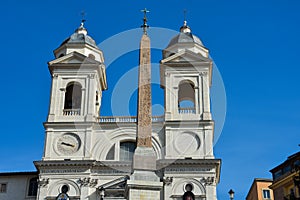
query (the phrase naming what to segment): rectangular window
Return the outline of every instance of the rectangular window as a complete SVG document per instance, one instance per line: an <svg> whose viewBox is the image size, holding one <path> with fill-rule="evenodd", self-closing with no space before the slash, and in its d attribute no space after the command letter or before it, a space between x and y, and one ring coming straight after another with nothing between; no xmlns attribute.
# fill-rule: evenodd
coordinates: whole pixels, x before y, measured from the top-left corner
<svg viewBox="0 0 300 200"><path fill-rule="evenodd" d="M271 198L270 195L270 190L268 190L264 189L263 192L263 198L266 199L270 199Z"/></svg>
<svg viewBox="0 0 300 200"><path fill-rule="evenodd" d="M300 165L300 160L296 160L294 163L294 167L299 167Z"/></svg>
<svg viewBox="0 0 300 200"><path fill-rule="evenodd" d="M36 177L32 178L31 178L29 182L28 195L29 196L37 196L38 184L38 178Z"/></svg>
<svg viewBox="0 0 300 200"><path fill-rule="evenodd" d="M274 180L278 178L282 175L282 171L280 170L279 170L274 173L273 174L273 178Z"/></svg>
<svg viewBox="0 0 300 200"><path fill-rule="evenodd" d="M0 186L0 193L6 193L7 191L7 184L5 183L1 183Z"/></svg>
<svg viewBox="0 0 300 200"><path fill-rule="evenodd" d="M291 171L291 166L289 164L287 167L286 165L283 169L283 174L284 174Z"/></svg>

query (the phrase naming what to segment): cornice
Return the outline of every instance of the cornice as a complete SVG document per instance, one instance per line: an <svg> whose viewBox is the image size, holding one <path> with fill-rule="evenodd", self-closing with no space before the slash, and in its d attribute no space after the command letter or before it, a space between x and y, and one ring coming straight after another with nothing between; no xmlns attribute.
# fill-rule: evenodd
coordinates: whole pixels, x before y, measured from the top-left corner
<svg viewBox="0 0 300 200"><path fill-rule="evenodd" d="M165 119L165 124L168 125L178 125L182 126L197 125L214 125L214 120L177 120L177 119L175 120L171 120L167 119L166 121Z"/></svg>
<svg viewBox="0 0 300 200"><path fill-rule="evenodd" d="M289 175L284 177L284 178L278 180L274 180L272 185L268 186L272 189L276 189L276 188L281 186L289 182L293 182L291 183L294 184L293 179L293 178L296 174L296 172L290 174Z"/></svg>
<svg viewBox="0 0 300 200"><path fill-rule="evenodd" d="M78 166L82 167L83 166L90 167L94 165L95 161L96 160L51 160L49 161L34 161L35 166L38 167L59 167L64 166L62 167L69 166Z"/></svg>
<svg viewBox="0 0 300 200"><path fill-rule="evenodd" d="M163 159L161 160L157 160L157 165L161 167L162 168L173 166L179 166L184 165L182 166L191 165L201 165L205 166L209 165L213 166L217 166L221 164L221 159Z"/></svg>

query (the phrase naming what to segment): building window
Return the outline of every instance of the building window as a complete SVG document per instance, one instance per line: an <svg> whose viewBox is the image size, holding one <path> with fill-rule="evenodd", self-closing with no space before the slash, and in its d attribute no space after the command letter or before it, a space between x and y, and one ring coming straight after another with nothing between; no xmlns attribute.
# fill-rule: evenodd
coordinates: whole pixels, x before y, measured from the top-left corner
<svg viewBox="0 0 300 200"><path fill-rule="evenodd" d="M133 154L135 150L136 146L136 143L134 142L121 142L120 145L120 160L123 161L131 161L133 158Z"/></svg>
<svg viewBox="0 0 300 200"><path fill-rule="evenodd" d="M294 163L294 166L295 168L300 166L300 160L296 160Z"/></svg>
<svg viewBox="0 0 300 200"><path fill-rule="evenodd" d="M106 159L107 160L114 160L115 158L114 154L115 156L115 145L113 145L107 154Z"/></svg>
<svg viewBox="0 0 300 200"><path fill-rule="evenodd" d="M282 175L282 170L279 170L274 173L273 174L273 178L274 180L278 178Z"/></svg>
<svg viewBox="0 0 300 200"><path fill-rule="evenodd" d="M185 80L183 81L181 81L179 85L178 96L178 110L180 114L196 113L195 112L195 89L194 85L191 81Z"/></svg>
<svg viewBox="0 0 300 200"><path fill-rule="evenodd" d="M263 198L266 199L270 199L271 198L270 195L270 190L268 190L264 189L263 192Z"/></svg>
<svg viewBox="0 0 300 200"><path fill-rule="evenodd" d="M287 165L289 166L285 166L283 169L283 174L290 172L292 168L291 169L291 165Z"/></svg>
<svg viewBox="0 0 300 200"><path fill-rule="evenodd" d="M72 83L67 86L65 96L64 111L64 115L80 115L81 102L82 94L82 86L78 83Z"/></svg>
<svg viewBox="0 0 300 200"><path fill-rule="evenodd" d="M185 185L185 191L189 191L189 192L193 191L193 185L189 183Z"/></svg>
<svg viewBox="0 0 300 200"><path fill-rule="evenodd" d="M38 185L37 178L36 176L35 178L31 178L29 182L28 195L29 196L37 196Z"/></svg>
<svg viewBox="0 0 300 200"><path fill-rule="evenodd" d="M7 191L7 184L5 183L1 183L0 186L0 193L6 193Z"/></svg>

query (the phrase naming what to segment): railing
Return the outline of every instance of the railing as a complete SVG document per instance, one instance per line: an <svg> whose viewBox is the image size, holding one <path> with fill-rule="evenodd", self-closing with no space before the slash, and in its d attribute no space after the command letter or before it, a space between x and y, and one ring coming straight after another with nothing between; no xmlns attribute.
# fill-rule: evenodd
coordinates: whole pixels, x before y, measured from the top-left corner
<svg viewBox="0 0 300 200"><path fill-rule="evenodd" d="M183 108L178 108L179 115L180 114L196 114L196 111L194 107L185 107Z"/></svg>
<svg viewBox="0 0 300 200"><path fill-rule="evenodd" d="M113 122L118 123L116 122L123 123L133 123L137 122L137 118L134 116L102 116L97 118L97 122L102 123L109 123ZM152 116L152 122L163 122L164 120L164 116Z"/></svg>
<svg viewBox="0 0 300 200"><path fill-rule="evenodd" d="M63 111L63 115L66 116L76 116L80 115L80 109L64 109Z"/></svg>

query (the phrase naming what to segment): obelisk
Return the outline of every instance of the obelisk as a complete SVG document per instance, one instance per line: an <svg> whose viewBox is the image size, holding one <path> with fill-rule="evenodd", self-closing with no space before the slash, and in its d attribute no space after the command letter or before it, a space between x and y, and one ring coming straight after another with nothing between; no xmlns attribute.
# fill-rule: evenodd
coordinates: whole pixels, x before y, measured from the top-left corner
<svg viewBox="0 0 300 200"><path fill-rule="evenodd" d="M139 66L139 76L138 89L137 122L137 146L142 147L152 147L151 139L152 123L152 111L151 104L152 106L151 99L151 70L150 47L150 39L147 34L147 30L148 26L146 23L146 17L144 17L144 24L142 25L144 34L142 36L140 43Z"/></svg>
<svg viewBox="0 0 300 200"><path fill-rule="evenodd" d="M147 30L148 28L146 14L148 11L144 8L144 20L143 18L144 23L141 27L143 28L143 34L140 43L139 68L138 94L137 111L137 129L136 136L137 146L133 158L133 172L130 178L127 182L128 192L128 199L131 200L143 199L146 200L156 200L160 199L160 191L162 187L162 183L159 178L155 173L156 167L156 156L152 146L151 137L152 139L152 131L151 86L151 71L150 48L150 39L147 34Z"/></svg>

